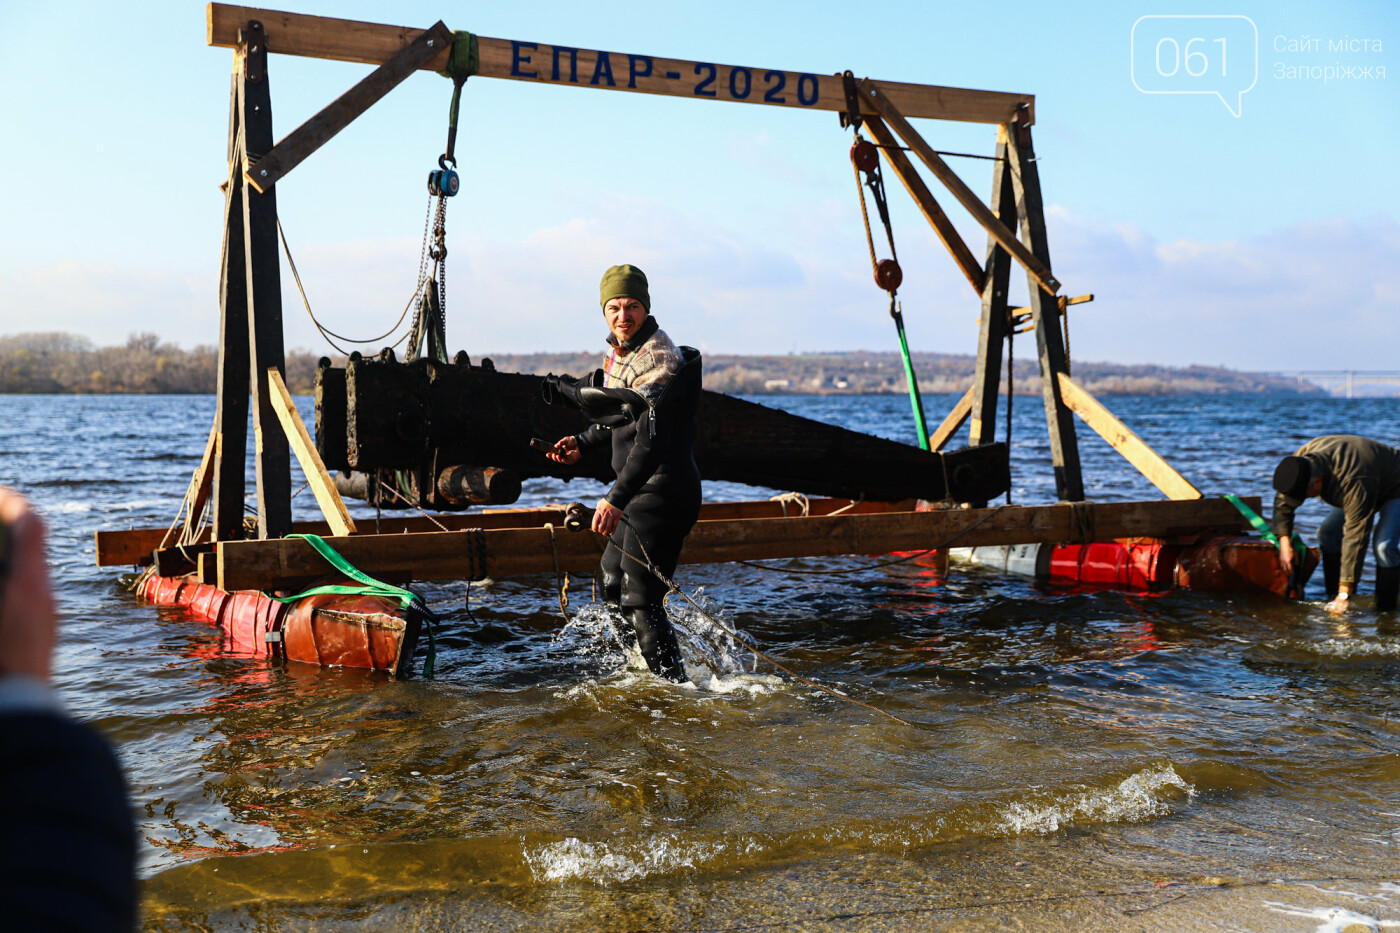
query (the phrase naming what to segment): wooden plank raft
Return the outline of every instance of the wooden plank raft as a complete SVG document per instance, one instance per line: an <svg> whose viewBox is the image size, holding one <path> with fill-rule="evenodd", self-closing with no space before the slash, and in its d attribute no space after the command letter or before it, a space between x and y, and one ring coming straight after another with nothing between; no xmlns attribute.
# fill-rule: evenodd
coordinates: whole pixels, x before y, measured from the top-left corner
<svg viewBox="0 0 1400 933"><path fill-rule="evenodd" d="M1209 533L1239 534L1248 527L1239 512L1225 498L1196 500L1089 503L790 517L701 520L691 533L679 560L686 564L853 554L874 554L941 547L1036 543L1072 543L1130 537L1186 538ZM392 535L356 535L334 540L335 547L352 565L373 576L395 580L471 579L594 569L604 544L591 531L569 532L561 524L550 527L485 528ZM329 567L303 539L223 541L209 560L201 559L201 576L223 589L293 589L327 576Z"/></svg>

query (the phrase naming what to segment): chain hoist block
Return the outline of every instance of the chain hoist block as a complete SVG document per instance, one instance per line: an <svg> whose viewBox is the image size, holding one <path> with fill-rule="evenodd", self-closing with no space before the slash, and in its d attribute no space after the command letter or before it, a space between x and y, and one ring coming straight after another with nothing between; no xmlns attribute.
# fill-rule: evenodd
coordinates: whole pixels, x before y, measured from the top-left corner
<svg viewBox="0 0 1400 933"><path fill-rule="evenodd" d="M883 259L878 262L875 269L875 280L881 289L890 292L896 291L902 282L902 270L895 259Z"/></svg>
<svg viewBox="0 0 1400 933"><path fill-rule="evenodd" d="M858 138L853 142L850 152L851 159L856 168L863 172L872 172L879 166L879 156L878 147L867 139Z"/></svg>
<svg viewBox="0 0 1400 933"><path fill-rule="evenodd" d="M427 185L430 195L436 197L448 197L455 196L460 188L460 180L456 171L446 168L431 170L428 176Z"/></svg>

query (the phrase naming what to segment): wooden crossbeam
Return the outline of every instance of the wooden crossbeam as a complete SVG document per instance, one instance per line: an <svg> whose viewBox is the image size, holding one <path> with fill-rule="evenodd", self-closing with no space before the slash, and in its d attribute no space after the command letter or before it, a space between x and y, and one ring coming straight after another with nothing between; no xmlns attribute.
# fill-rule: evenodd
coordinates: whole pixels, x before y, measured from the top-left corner
<svg viewBox="0 0 1400 933"><path fill-rule="evenodd" d="M975 387L969 388L954 406L942 422L929 436L929 450L940 451L966 421L971 413Z"/></svg>
<svg viewBox="0 0 1400 933"><path fill-rule="evenodd" d="M842 77L838 75L672 59L640 54L612 52L525 41L478 37L481 77L689 98L829 111L846 110ZM207 9L207 41L210 46L236 48L239 30L252 20L264 23L269 52L380 65L419 36L422 29L308 15L211 2ZM1034 95L881 81L885 93L907 116L993 124L1006 123L1024 107L1034 114ZM417 67L438 72L446 67L448 53L444 50Z"/></svg>
<svg viewBox="0 0 1400 933"><path fill-rule="evenodd" d="M1023 265L1031 276L1053 296L1062 287L1047 267L1034 256L959 177L908 122L906 115L892 98L885 92L883 86L864 78L859 85L863 107L869 103L939 180L952 192L955 197L998 243Z"/></svg>
<svg viewBox="0 0 1400 933"><path fill-rule="evenodd" d="M315 445L298 413L280 372L275 367L266 371L272 406L320 508L334 536L354 535L356 527L324 464L316 450Z"/></svg>
<svg viewBox="0 0 1400 933"><path fill-rule="evenodd" d="M343 95L305 122L254 163L245 166L246 181L260 192L264 192L427 62L453 43L452 32L440 21L416 37Z"/></svg>
<svg viewBox="0 0 1400 933"><path fill-rule="evenodd" d="M884 157L944 244L975 291L980 295L983 288L984 272L972 253L898 144L894 136L879 117L866 117L864 123L879 144Z"/></svg>
<svg viewBox="0 0 1400 933"><path fill-rule="evenodd" d="M701 521L692 529L680 558L686 564L850 554L872 554L939 547L1071 542L1145 536L1170 539L1212 531L1233 534L1246 530L1245 520L1227 499L1205 499L1193 501L1086 503L980 509L829 515L820 517ZM352 565L373 576L392 579L462 579L481 569L475 563L476 531L449 531L421 534L354 536L336 541L336 548ZM596 567L603 541L590 532L570 532L557 528L512 528L483 531L487 574L493 578L567 570L582 573ZM296 587L328 574L329 564L302 539L221 542L215 561L217 585L224 590Z"/></svg>
<svg viewBox="0 0 1400 933"><path fill-rule="evenodd" d="M527 527L562 526L564 515L563 506L522 509L496 509L472 513L442 514L431 516L385 514L376 520L363 519L358 534L394 535L481 527L489 529ZM127 566L147 560L154 549L161 547L166 528L153 528L101 531L95 532L96 562L98 566ZM703 503L699 520L730 520L746 518L775 518L800 516L800 504L775 500ZM894 503L867 501L852 505L851 500L821 497L807 500L808 515L824 515L839 510L852 514L870 514L910 510L915 506L912 500ZM328 535L333 531L325 521L297 521L292 526L293 533ZM195 544L201 545L209 541L207 532Z"/></svg>
<svg viewBox="0 0 1400 933"><path fill-rule="evenodd" d="M1200 500L1203 494L1169 464L1151 447L1118 419L1091 394L1076 383L1068 374L1060 373L1058 379L1061 395L1066 405L1156 486L1173 500Z"/></svg>

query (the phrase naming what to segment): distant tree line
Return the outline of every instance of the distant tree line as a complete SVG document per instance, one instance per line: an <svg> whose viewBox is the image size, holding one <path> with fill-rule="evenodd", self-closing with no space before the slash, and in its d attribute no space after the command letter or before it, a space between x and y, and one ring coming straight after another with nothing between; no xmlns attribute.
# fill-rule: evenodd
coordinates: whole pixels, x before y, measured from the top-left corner
<svg viewBox="0 0 1400 933"><path fill-rule="evenodd" d="M187 351L150 333L133 334L122 347L98 348L85 338L60 332L0 337L0 393L105 394L211 394L217 389L217 350L204 345ZM908 391L902 360L896 353L852 352L760 356L717 354L704 356L705 387L730 394L888 394ZM1255 394L1326 395L1323 389L1296 378L1235 371L1221 367L1137 366L1083 362L1073 365L1074 378L1096 395ZM914 353L912 359L921 390L927 393L963 393L972 382L976 360L970 355ZM600 356L594 353L495 355L492 361L500 371L542 374L550 372L580 375L599 366ZM293 394L311 393L319 354L293 350L286 355L286 379ZM1038 361L1017 357L1013 382L1018 395L1040 395Z"/></svg>
<svg viewBox="0 0 1400 933"><path fill-rule="evenodd" d="M96 347L86 338L64 333L35 333L0 337L0 394L210 394L216 391L218 354L214 347L200 346L189 351L163 341L155 333L133 333L122 347ZM295 350L286 355L286 377L290 391L300 394L312 392L313 376L320 356Z"/></svg>
<svg viewBox="0 0 1400 933"><path fill-rule="evenodd" d="M732 394L906 394L907 381L901 356L892 352L853 351L769 356L716 354L704 356L704 384L707 389ZM1073 365L1074 379L1095 395L1252 394L1327 395L1324 389L1300 379L1204 366L1177 367L1080 362ZM977 359L970 355L927 353L912 353L911 358L922 393L963 394L972 383ZM556 354L498 355L492 360L500 370L520 372L584 374L600 365L599 354ZM1040 396L1041 390L1038 359L1017 357L1012 382L1017 395Z"/></svg>

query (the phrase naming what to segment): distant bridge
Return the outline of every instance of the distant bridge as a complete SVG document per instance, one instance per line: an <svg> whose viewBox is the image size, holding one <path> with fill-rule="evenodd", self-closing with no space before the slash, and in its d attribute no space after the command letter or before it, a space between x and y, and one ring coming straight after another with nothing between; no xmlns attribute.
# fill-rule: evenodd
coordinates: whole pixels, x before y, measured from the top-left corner
<svg viewBox="0 0 1400 933"><path fill-rule="evenodd" d="M1283 371L1271 373L1274 375L1297 378L1316 384L1334 396L1353 398L1357 389L1377 386L1394 387L1388 391L1362 393L1368 395L1400 395L1400 371L1360 370L1309 370L1307 371Z"/></svg>

